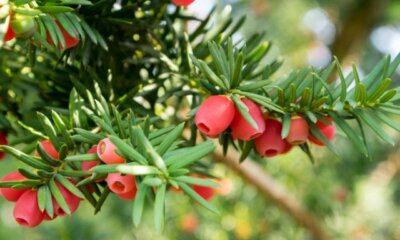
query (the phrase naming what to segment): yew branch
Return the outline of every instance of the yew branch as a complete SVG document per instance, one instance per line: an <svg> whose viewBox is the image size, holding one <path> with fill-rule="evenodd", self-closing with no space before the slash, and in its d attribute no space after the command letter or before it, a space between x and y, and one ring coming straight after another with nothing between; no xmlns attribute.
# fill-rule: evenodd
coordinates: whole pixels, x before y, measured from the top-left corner
<svg viewBox="0 0 400 240"><path fill-rule="evenodd" d="M316 240L327 240L329 238L322 228L317 219L303 208L300 203L285 190L283 186L278 183L256 163L250 159L246 159L243 163L239 163L239 153L231 148L228 152L226 156L223 155L222 148L218 148L212 155L213 158L218 161L225 164L240 175L244 180L258 189L263 196L273 201L276 205L289 214L301 225L305 228L310 231L310 232Z"/></svg>

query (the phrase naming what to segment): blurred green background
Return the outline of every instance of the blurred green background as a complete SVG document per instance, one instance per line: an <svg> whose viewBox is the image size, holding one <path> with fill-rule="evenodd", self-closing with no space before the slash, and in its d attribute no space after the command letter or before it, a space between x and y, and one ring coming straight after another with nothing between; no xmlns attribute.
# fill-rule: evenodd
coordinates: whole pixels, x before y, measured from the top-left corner
<svg viewBox="0 0 400 240"><path fill-rule="evenodd" d="M83 203L78 211L72 216L45 223L34 229L28 229L17 226L12 217L12 204L0 200L0 239L69 239L73 240L144 239L271 239L312 239L310 233L299 225L291 216L264 197L225 166L216 163L213 174L225 179L227 193L213 197L211 202L220 209L221 215L216 215L206 211L181 194L173 192L168 193L167 198L165 231L160 235L155 232L152 219L152 209L147 209L144 220L138 228L133 227L131 219L132 203L120 200L114 197L109 198L99 214L94 215L93 210L87 203ZM385 145L371 135L368 139L372 160L366 159L354 150L344 137L339 133L334 143L338 151L338 157L321 147L311 147L317 160L314 166L298 148L283 157L268 159L255 159L274 179L285 187L302 205L306 209L318 218L319 222L332 239L372 239L376 240L400 239L400 167L399 136L391 133L397 143L395 147ZM273 42L272 56L284 59L284 65L276 77L283 77L292 69L311 65L317 68L325 67L336 55L346 67L355 62L361 73L366 73L386 54L394 56L400 52L400 1L352 0L339 0L335 1L321 0L251 0L241 1L228 0L217 2L222 5L231 4L235 16L247 15L247 23L241 33L244 37L258 31L266 31L266 37ZM216 2L209 0L198 0L187 10L204 17L210 7ZM0 176L16 168L12 158L0 163ZM400 69L394 77L396 86L400 84Z"/></svg>

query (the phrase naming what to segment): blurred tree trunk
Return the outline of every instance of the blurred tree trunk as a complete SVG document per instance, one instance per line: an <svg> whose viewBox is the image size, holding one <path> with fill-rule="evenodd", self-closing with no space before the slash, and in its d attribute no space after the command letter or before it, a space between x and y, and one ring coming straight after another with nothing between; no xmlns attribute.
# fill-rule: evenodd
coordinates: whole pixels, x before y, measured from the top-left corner
<svg viewBox="0 0 400 240"><path fill-rule="evenodd" d="M356 0L352 7L347 13L338 29L335 41L334 42L331 47L332 54L336 56L341 61L346 62L347 56L353 56L357 58L361 51L361 49L374 26L382 16L386 7L390 1L388 0Z"/></svg>

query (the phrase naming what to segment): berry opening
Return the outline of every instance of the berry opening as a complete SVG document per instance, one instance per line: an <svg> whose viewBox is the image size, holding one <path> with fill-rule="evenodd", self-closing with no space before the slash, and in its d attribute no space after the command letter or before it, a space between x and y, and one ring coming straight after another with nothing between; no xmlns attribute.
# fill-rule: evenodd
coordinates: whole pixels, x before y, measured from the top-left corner
<svg viewBox="0 0 400 240"><path fill-rule="evenodd" d="M124 192L125 188L125 185L120 182L116 182L112 184L112 187L114 191L123 192Z"/></svg>
<svg viewBox="0 0 400 240"><path fill-rule="evenodd" d="M16 218L16 222L21 225L24 226L29 226L29 222L25 219L21 218Z"/></svg>
<svg viewBox="0 0 400 240"><path fill-rule="evenodd" d="M274 156L278 154L278 151L274 149L269 149L265 151L265 155L269 157L270 157Z"/></svg>
<svg viewBox="0 0 400 240"><path fill-rule="evenodd" d="M104 142L100 142L99 150L99 154L103 154L104 153L106 148L106 144Z"/></svg>
<svg viewBox="0 0 400 240"><path fill-rule="evenodd" d="M209 133L210 129L203 123L199 123L197 127L198 127L201 132L205 133Z"/></svg>

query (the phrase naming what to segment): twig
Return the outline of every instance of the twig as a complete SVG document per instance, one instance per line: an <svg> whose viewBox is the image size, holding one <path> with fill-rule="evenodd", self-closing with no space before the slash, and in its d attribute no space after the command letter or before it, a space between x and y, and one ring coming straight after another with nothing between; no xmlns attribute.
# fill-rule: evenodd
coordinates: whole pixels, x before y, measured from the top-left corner
<svg viewBox="0 0 400 240"><path fill-rule="evenodd" d="M250 159L246 159L243 163L238 163L239 153L230 148L226 156L223 156L222 148L218 148L212 155L214 159L225 164L235 171L247 182L255 187L266 197L270 199L278 206L292 216L300 224L310 232L316 240L325 240L329 239L316 218L305 210L298 201L291 196L285 191L284 187L279 184L259 166L255 162Z"/></svg>

